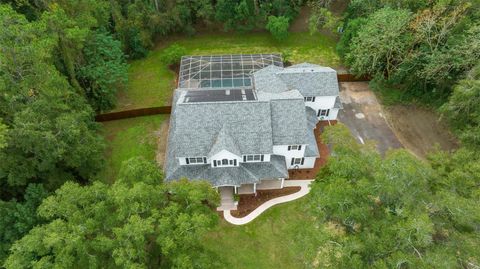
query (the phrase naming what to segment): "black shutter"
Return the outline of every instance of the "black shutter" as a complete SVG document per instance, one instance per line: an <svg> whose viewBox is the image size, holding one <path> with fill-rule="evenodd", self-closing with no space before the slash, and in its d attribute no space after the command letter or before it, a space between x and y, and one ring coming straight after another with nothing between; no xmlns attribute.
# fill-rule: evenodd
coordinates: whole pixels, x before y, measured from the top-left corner
<svg viewBox="0 0 480 269"><path fill-rule="evenodd" d="M203 161L205 165L207 162L207 161L206 157L203 157Z"/></svg>
<svg viewBox="0 0 480 269"><path fill-rule="evenodd" d="M262 153L261 158L262 163L264 160L264 155Z"/></svg>
<svg viewBox="0 0 480 269"><path fill-rule="evenodd" d="M243 158L243 162L246 162L246 155L244 155Z"/></svg>
<svg viewBox="0 0 480 269"><path fill-rule="evenodd" d="M299 145L298 150L301 150L301 145Z"/></svg>
<svg viewBox="0 0 480 269"><path fill-rule="evenodd" d="M302 158L301 163L302 166L304 163L304 158Z"/></svg>
<svg viewBox="0 0 480 269"><path fill-rule="evenodd" d="M291 146L288 146L288 151L292 150L291 149Z"/></svg>
<svg viewBox="0 0 480 269"><path fill-rule="evenodd" d="M315 97L313 97L312 100L312 102L315 102Z"/></svg>
<svg viewBox="0 0 480 269"><path fill-rule="evenodd" d="M317 115L317 117L320 116L321 109L319 109Z"/></svg>
<svg viewBox="0 0 480 269"><path fill-rule="evenodd" d="M292 158L291 161L291 165L295 164L294 163L294 159L296 158Z"/></svg>
<svg viewBox="0 0 480 269"><path fill-rule="evenodd" d="M186 164L189 164L189 160L190 159L186 158Z"/></svg>
<svg viewBox="0 0 480 269"><path fill-rule="evenodd" d="M237 166L237 161L238 160L234 159L234 166Z"/></svg>
<svg viewBox="0 0 480 269"><path fill-rule="evenodd" d="M327 109L326 115L328 118L330 110L330 109Z"/></svg>
<svg viewBox="0 0 480 269"><path fill-rule="evenodd" d="M217 161L215 160L213 162L215 168L217 165Z"/></svg>

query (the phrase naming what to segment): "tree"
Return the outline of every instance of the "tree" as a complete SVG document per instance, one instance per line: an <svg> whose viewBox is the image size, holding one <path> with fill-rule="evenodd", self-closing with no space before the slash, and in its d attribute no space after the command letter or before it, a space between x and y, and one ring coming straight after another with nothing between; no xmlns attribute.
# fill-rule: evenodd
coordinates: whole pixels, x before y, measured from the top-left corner
<svg viewBox="0 0 480 269"><path fill-rule="evenodd" d="M328 11L328 6L330 6L330 0L325 1L315 2L308 2L311 9L311 13L309 18L308 23L310 34L317 32L320 28L325 28L335 32L337 28L340 24L340 20L329 10Z"/></svg>
<svg viewBox="0 0 480 269"><path fill-rule="evenodd" d="M407 30L411 17L411 13L407 10L396 10L389 8L384 8L377 11L368 17L366 24L359 30L357 35L352 40L350 51L346 57L346 62L350 65L353 72L359 75L368 75L384 74L388 77L396 70L401 63L411 45L411 37Z"/></svg>
<svg viewBox="0 0 480 269"><path fill-rule="evenodd" d="M87 100L95 111L105 111L114 108L116 101L116 94L118 90L125 87L128 79L128 66L126 62L122 51L120 42L116 40L110 35L104 31L96 31L91 33L86 42L83 52L85 63L78 69L77 73L82 87L86 93Z"/></svg>
<svg viewBox="0 0 480 269"><path fill-rule="evenodd" d="M470 71L468 77L460 81L455 87L451 96L450 97L448 102L443 105L441 109L443 114L450 122L455 129L466 146L480 148L480 105L479 107L480 99L480 64Z"/></svg>
<svg viewBox="0 0 480 269"><path fill-rule="evenodd" d="M460 151L451 159L448 154L442 153L431 157L432 165L419 160L404 150L389 151L383 159L372 144L360 145L355 141L346 126L338 125L326 128L324 135L325 141L333 146L333 153L313 184L306 205L308 211L312 213L312 231L299 235L298 243L305 250L314 267L345 268L382 268L401 267L424 268L446 268L476 266L480 262L475 247L480 241L480 237L474 228L480 219L480 215L473 206L479 202L478 189L474 186L480 182L478 158L469 153Z"/></svg>
<svg viewBox="0 0 480 269"><path fill-rule="evenodd" d="M199 242L203 233L214 226L218 218L214 210L219 201L218 193L205 181L191 181L183 180L162 185L162 177L155 164L142 159L132 159L124 163L119 179L111 186L98 182L83 187L73 182L66 183L51 196L46 199L39 208L38 213L47 223L36 227L14 244L5 263L5 268L49 267L78 268L110 268L114 267L141 268L210 268L215 265L201 248Z"/></svg>
<svg viewBox="0 0 480 269"><path fill-rule="evenodd" d="M268 18L268 22L266 26L266 29L270 31L270 32L276 40L281 41L285 40L288 36L289 20L287 17L281 16L275 17L277 16L269 16Z"/></svg>
<svg viewBox="0 0 480 269"><path fill-rule="evenodd" d="M174 43L164 50L161 56L161 60L164 64L169 65L179 65L182 56L186 55L186 49L178 44Z"/></svg>
<svg viewBox="0 0 480 269"><path fill-rule="evenodd" d="M51 190L67 180L87 181L101 168L103 157L103 140L98 131L98 125L93 120L93 111L60 74L52 63L51 54L55 44L54 40L45 35L47 27L43 21L30 23L22 16L16 13L8 6L0 5L0 39L0 93L0 112L8 128L5 138L7 144L0 152L0 171L1 197L23 196L18 186L26 186L30 183L43 183L46 189Z"/></svg>
<svg viewBox="0 0 480 269"><path fill-rule="evenodd" d="M6 139L7 127L4 123L3 125L2 121L0 117L0 150L6 147L7 146Z"/></svg>
<svg viewBox="0 0 480 269"><path fill-rule="evenodd" d="M0 215L2 216L0 219L0 264L2 264L8 255L8 252L12 244L17 240L21 238L31 230L35 226L41 223L41 219L36 213L37 208L45 197L47 197L47 193L41 185L35 184L30 184L26 189L23 199L23 201L17 201L14 199L7 202L0 200Z"/></svg>

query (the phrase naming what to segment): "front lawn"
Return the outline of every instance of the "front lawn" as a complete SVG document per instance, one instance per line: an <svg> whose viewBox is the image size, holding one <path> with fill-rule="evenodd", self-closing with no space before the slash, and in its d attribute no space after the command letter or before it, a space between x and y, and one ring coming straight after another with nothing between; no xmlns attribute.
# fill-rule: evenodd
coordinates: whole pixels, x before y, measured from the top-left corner
<svg viewBox="0 0 480 269"><path fill-rule="evenodd" d="M289 268L309 268L304 263L301 247L296 243L297 239L297 234L311 228L309 224L312 222L302 205L306 198L301 199L274 207L268 210L252 222L242 226L235 226L230 224L223 220L215 231L209 233L204 240L204 246L224 263L224 267L234 269L238 268L247 269L251 268L255 269L259 268L266 269L270 268L274 269Z"/></svg>
<svg viewBox="0 0 480 269"><path fill-rule="evenodd" d="M287 40L280 43L276 41L267 33L238 34L232 33L223 33L221 34L206 34L189 37L173 38L161 44L145 58L131 62L129 70L129 81L127 89L119 93L117 111L137 108L167 105L170 101L172 92L175 87L174 73L161 63L160 58L164 48L173 43L177 43L186 48L188 54L193 55L224 54L273 53L280 53L288 50L291 54L291 62L298 63L306 61L333 67L339 67L340 61L335 51L336 40L320 34L311 35L307 33L291 33Z"/></svg>

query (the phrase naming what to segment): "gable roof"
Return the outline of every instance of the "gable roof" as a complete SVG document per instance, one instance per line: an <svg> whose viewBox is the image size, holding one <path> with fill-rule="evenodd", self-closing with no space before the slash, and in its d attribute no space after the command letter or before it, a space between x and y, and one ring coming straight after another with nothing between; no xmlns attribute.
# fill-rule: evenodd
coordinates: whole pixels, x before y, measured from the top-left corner
<svg viewBox="0 0 480 269"><path fill-rule="evenodd" d="M241 156L241 152L238 148L235 141L233 140L232 136L228 133L227 129L226 124L224 124L218 133L218 134L207 156L209 158L213 156L223 150L226 150L238 156Z"/></svg>
<svg viewBox="0 0 480 269"><path fill-rule="evenodd" d="M335 96L339 94L337 75L335 70L328 67L314 66L304 67L295 67L291 66L276 74L290 89L298 89L303 96Z"/></svg>
<svg viewBox="0 0 480 269"><path fill-rule="evenodd" d="M304 96L333 96L338 95L339 91L336 71L331 68L308 63L303 63L284 68L272 65L253 73L255 89L260 92L279 93L291 90L297 90Z"/></svg>
<svg viewBox="0 0 480 269"><path fill-rule="evenodd" d="M214 102L212 103L186 103L176 104L174 109L175 111L171 116L171 121L175 121L175 125L171 126L172 134L169 138L169 146L174 150L177 157L200 156L205 156L223 144L227 145L233 151L240 155L242 154L261 153L268 154L272 153L272 130L270 113L270 106L268 102Z"/></svg>

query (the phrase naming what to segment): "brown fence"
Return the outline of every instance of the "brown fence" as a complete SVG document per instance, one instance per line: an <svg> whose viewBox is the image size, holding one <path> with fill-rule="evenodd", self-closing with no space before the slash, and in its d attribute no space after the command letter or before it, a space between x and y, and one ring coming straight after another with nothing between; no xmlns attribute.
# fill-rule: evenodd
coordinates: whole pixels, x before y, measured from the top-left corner
<svg viewBox="0 0 480 269"><path fill-rule="evenodd" d="M96 115L95 120L98 122L110 121L115 120L130 118L144 116L160 114L171 114L171 106L164 106L162 107L156 107L144 108L115 112L108 113ZM357 77L351 74L337 74L338 82L348 82L369 81L370 77L365 76Z"/></svg>
<svg viewBox="0 0 480 269"><path fill-rule="evenodd" d="M371 79L371 78L367 76L363 76L357 77L355 75L346 73L348 74L337 74L337 78L339 82L353 82L370 81Z"/></svg>
<svg viewBox="0 0 480 269"><path fill-rule="evenodd" d="M171 106L162 106L164 107L159 107L143 108L124 111L107 113L103 114L96 115L95 120L98 122L110 121L115 120L130 118L144 116L160 114L170 114L171 112Z"/></svg>

